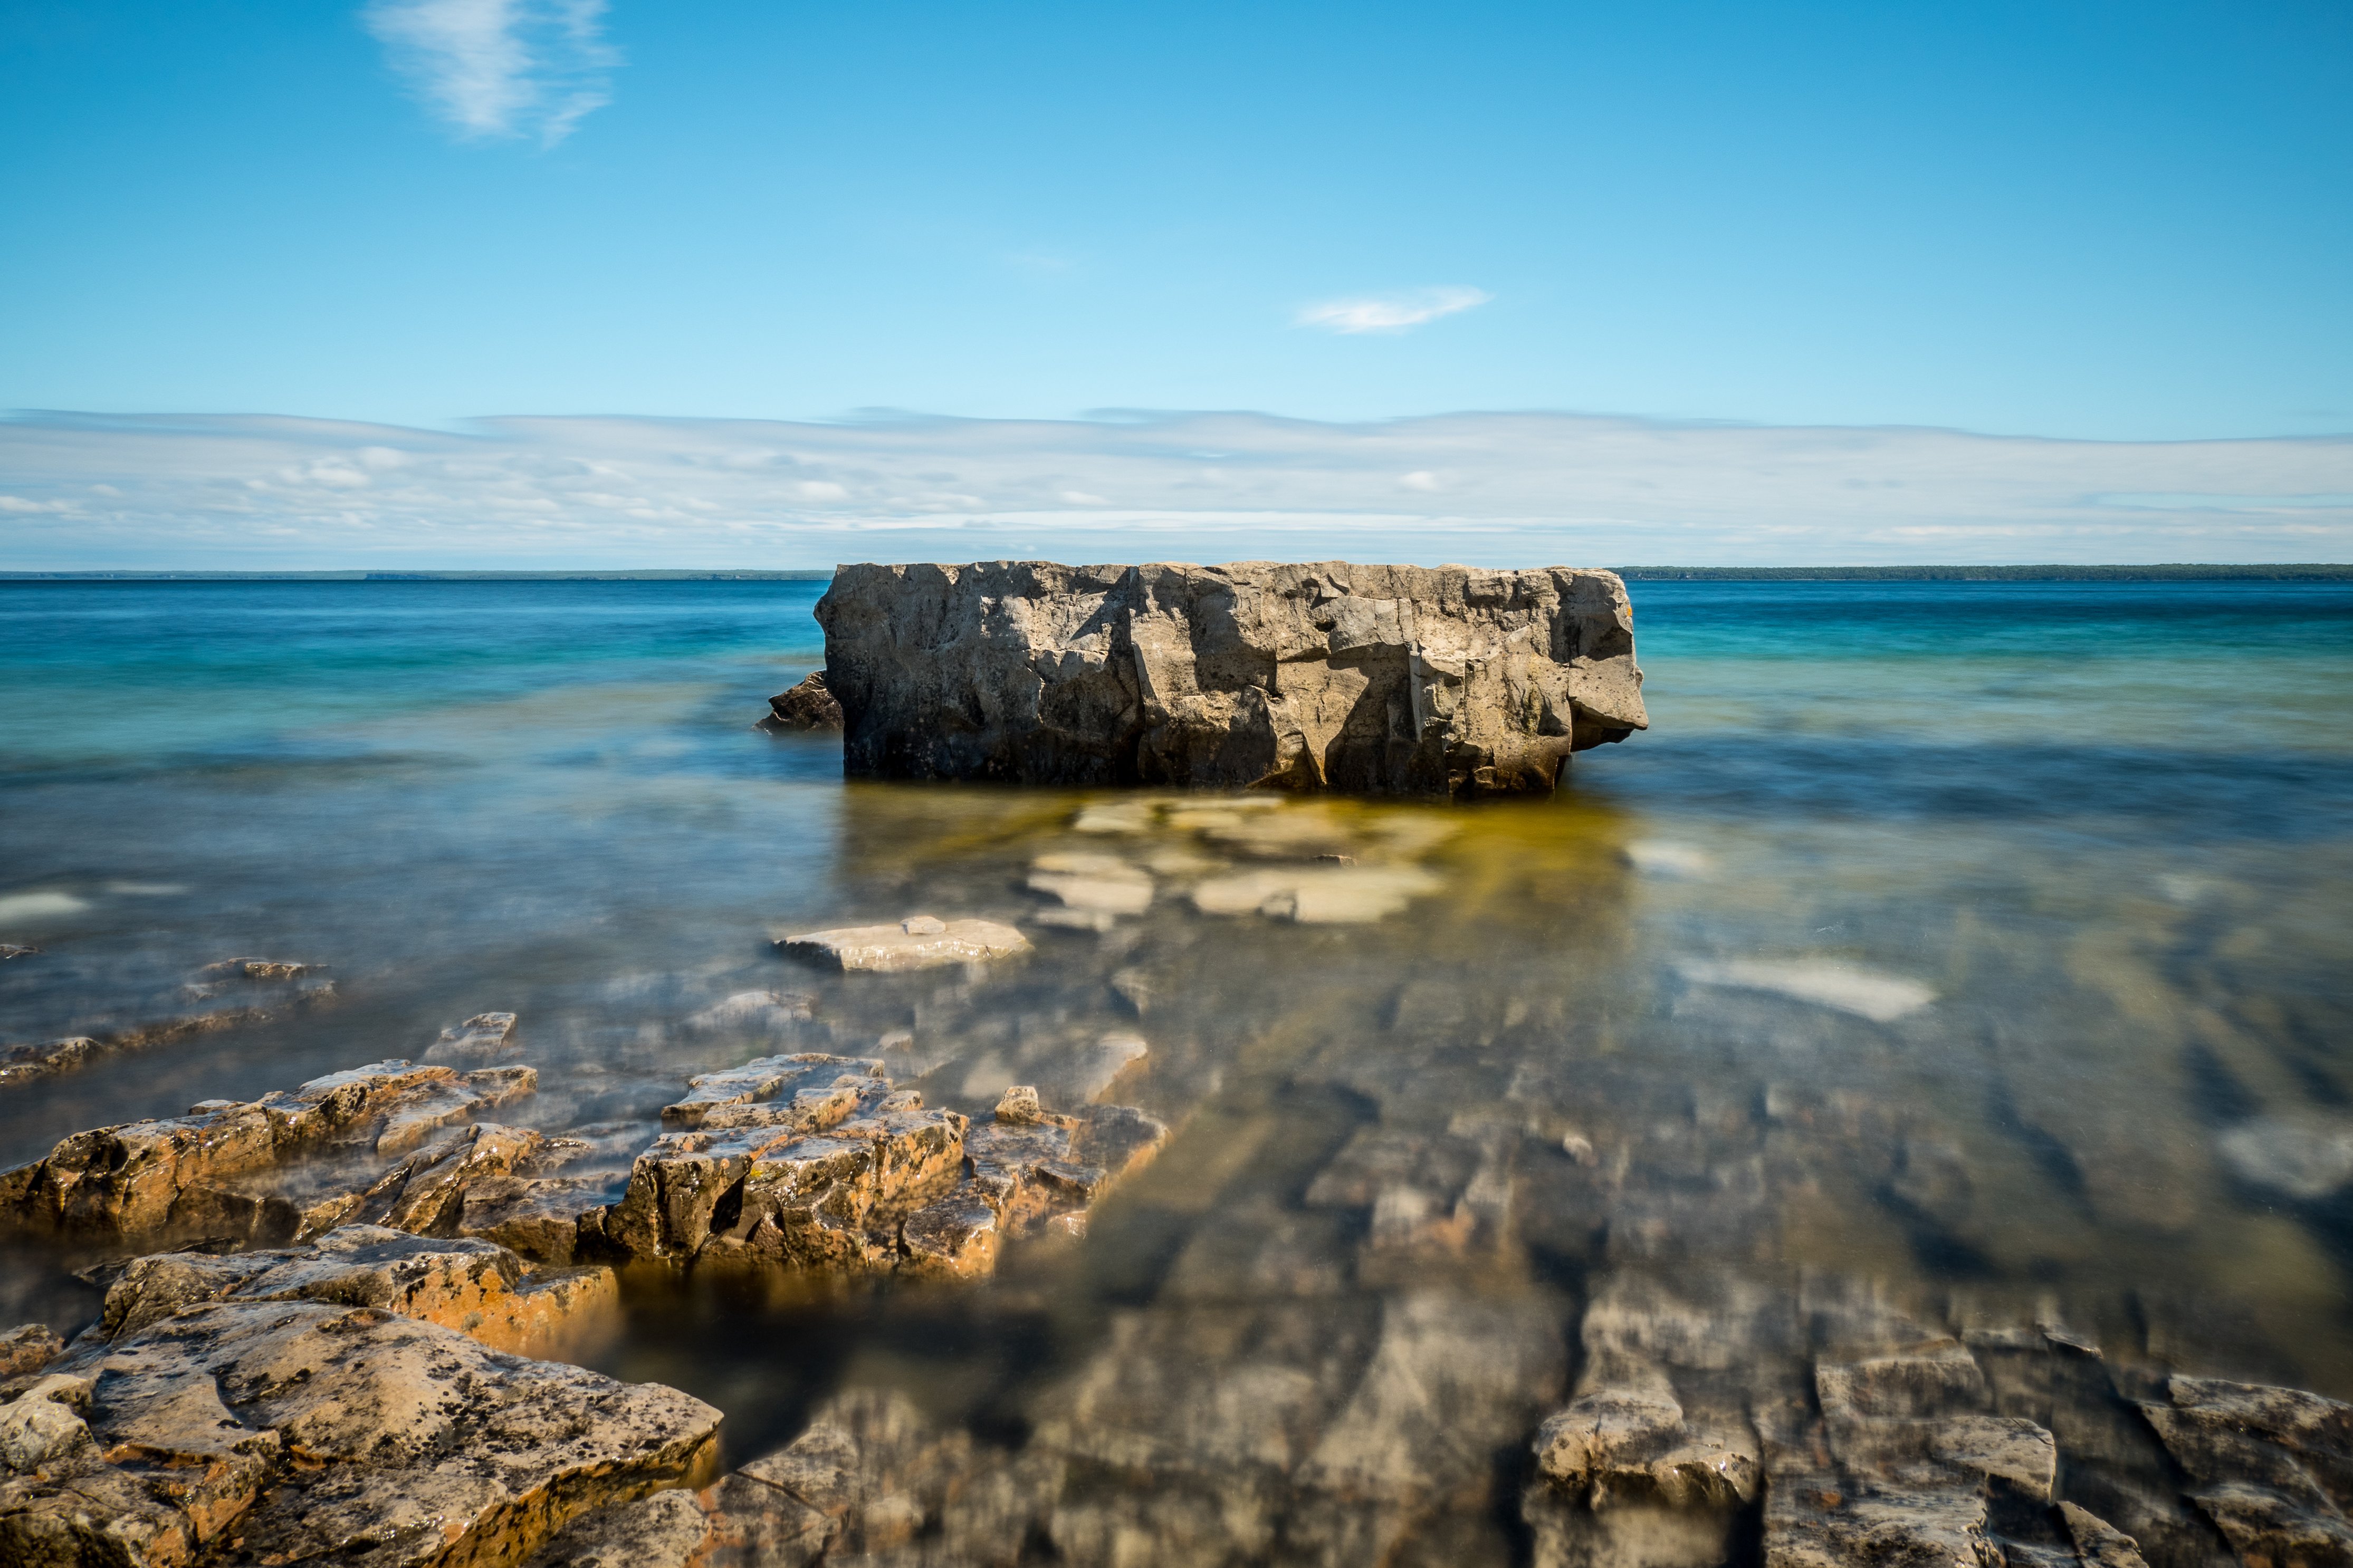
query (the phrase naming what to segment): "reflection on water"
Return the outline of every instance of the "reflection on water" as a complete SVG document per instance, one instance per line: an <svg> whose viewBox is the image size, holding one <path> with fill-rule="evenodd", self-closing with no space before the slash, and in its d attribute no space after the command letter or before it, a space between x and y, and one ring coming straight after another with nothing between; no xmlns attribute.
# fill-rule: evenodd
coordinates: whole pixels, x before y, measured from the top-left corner
<svg viewBox="0 0 2353 1568"><path fill-rule="evenodd" d="M268 1089L425 1045L469 1014L512 1009L543 1089L512 1120L647 1138L688 1075L787 1047L875 1058L932 1103L985 1117L1008 1084L1143 1107L1176 1130L1159 1158L1093 1211L1084 1237L1018 1246L982 1285L632 1277L607 1370L677 1384L722 1406L733 1463L791 1441L819 1414L929 1512L929 1531L1041 1534L1069 1560L1239 1560L1511 1562L1567 1527L1521 1500L1539 1424L1579 1392L1671 1387L1687 1428L1837 1414L1848 1362L1951 1334L1970 1346L1995 1407L2056 1430L2076 1500L2137 1533L2152 1563L2212 1560L2211 1530L2150 1492L2164 1456L2099 1433L2166 1368L2353 1395L2353 1061L2352 592L2257 585L1637 584L1653 732L1585 759L1558 799L1470 806L840 784L837 746L753 732L763 701L818 657L800 584L403 584L380 606L355 585L0 591L25 683L10 691L0 940L44 950L0 965L10 1042L185 1012L191 971L248 951L333 965L336 1001L4 1091L0 1160L29 1159L68 1131ZM923 913L1018 923L1037 951L985 970L829 976L776 957L773 935ZM73 1327L92 1299L46 1255L19 1245L0 1311ZM1634 1552L1663 1563L1748 1551L1723 1523ZM786 1026L723 998L786 986L814 995L813 1018ZM150 667L146 626L184 646L188 692ZM2097 1390L2049 1358L2079 1342L2105 1352ZM288 637L316 638L317 667L268 658ZM169 707L150 738L122 727L136 704Z"/></svg>

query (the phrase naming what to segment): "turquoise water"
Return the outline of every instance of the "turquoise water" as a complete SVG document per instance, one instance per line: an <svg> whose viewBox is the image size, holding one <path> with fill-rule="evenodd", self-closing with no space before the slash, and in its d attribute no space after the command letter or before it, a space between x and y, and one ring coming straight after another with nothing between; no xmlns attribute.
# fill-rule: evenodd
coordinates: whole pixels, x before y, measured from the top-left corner
<svg viewBox="0 0 2353 1568"><path fill-rule="evenodd" d="M2271 1378L2353 1396L2353 587L2293 584L1635 584L1651 732L1582 756L1556 799L1482 805L1293 805L1337 840L1416 837L1439 890L1378 925L1314 929L1196 913L1173 879L1146 916L1102 933L1039 929L1024 871L1039 851L1104 846L1072 830L1088 797L1054 792L843 784L836 743L755 732L765 700L821 660L812 583L228 584L0 585L0 939L44 950L0 966L0 1026L12 1043L171 1016L196 966L247 952L332 963L335 1005L115 1060L0 1095L0 1162L30 1158L74 1129L264 1090L423 1045L473 1011L513 1009L546 1088L525 1117L547 1127L649 1120L688 1074L761 1049L681 1032L680 1020L731 992L787 984L815 991L839 1050L878 1055L934 1103L984 1111L1008 1080L1056 1086L1075 1041L1140 1029L1153 1054L1120 1090L1177 1128L1162 1160L1100 1210L1082 1246L1015 1258L987 1285L835 1292L633 1279L628 1331L597 1364L686 1386L724 1407L738 1458L783 1440L834 1390L884 1383L998 1440L1071 1427L1067 1389L1187 1314L1313 1300L1338 1343L1404 1287L1377 1218L1317 1194L1369 1129L1458 1151L1492 1178L1448 1196L1474 1240L1407 1252L1415 1283L1537 1305L1573 1340L1576 1308L1620 1270L1866 1279L1907 1300L2063 1310L2125 1360ZM776 931L923 911L1030 922L1039 952L984 980L817 977L774 957ZM19 1250L0 1308L71 1326L93 1299L45 1254ZM1170 826L1135 849L1245 854ZM1155 999L1141 1017L1116 981L1138 975Z"/></svg>

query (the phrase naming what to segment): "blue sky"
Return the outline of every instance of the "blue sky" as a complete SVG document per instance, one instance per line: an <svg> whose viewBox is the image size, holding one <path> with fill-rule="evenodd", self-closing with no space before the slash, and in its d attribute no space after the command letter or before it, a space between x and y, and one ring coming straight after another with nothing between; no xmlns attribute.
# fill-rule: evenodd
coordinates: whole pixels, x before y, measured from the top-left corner
<svg viewBox="0 0 2353 1568"><path fill-rule="evenodd" d="M0 408L292 416L448 432L480 417L580 415L829 422L876 407L983 420L1064 420L1093 411L1236 409L1346 426L1468 411L1539 410L1783 427L1924 426L2098 443L2337 436L2353 429L2353 10L2341 4L1616 5L689 5L499 0L177 5L16 0L0 12ZM89 473L0 469L17 517L86 515L114 457L93 451ZM2297 506L2353 540L2341 444L2330 470L2293 479Z"/></svg>

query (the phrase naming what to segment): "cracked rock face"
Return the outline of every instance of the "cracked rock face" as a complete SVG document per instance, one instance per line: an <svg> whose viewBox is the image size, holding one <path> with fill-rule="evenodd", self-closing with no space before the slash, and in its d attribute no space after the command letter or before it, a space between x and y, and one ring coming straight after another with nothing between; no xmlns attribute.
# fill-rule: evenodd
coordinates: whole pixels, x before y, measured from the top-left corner
<svg viewBox="0 0 2353 1568"><path fill-rule="evenodd" d="M1646 729L1628 597L1613 573L1561 568L1504 572L1324 563L1075 567L1005 562L963 565L844 565L815 612L827 631L827 688L843 710L846 771L853 776L1322 790L1412 795L1550 791L1569 754Z"/></svg>
<svg viewBox="0 0 2353 1568"><path fill-rule="evenodd" d="M439 1568L521 1562L576 1515L701 1479L712 1460L719 1412L660 1385L628 1385L577 1368L499 1353L455 1330L367 1307L227 1300L189 1305L143 1329L79 1349L44 1381L43 1399L58 1415L33 1410L18 1425L47 1421L36 1466L0 1479L0 1562L30 1563L326 1561L360 1568Z"/></svg>

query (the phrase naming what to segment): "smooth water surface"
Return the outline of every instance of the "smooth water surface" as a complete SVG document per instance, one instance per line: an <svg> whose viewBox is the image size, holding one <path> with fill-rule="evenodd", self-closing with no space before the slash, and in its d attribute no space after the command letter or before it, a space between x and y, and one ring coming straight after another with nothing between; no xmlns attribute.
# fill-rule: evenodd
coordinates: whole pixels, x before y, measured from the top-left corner
<svg viewBox="0 0 2353 1568"><path fill-rule="evenodd" d="M829 1049L878 1058L932 1102L983 1115L1010 1082L1071 1098L1104 1033L1141 1033L1151 1054L1106 1091L1176 1129L1160 1159L1096 1210L1084 1240L1015 1247L994 1281L952 1286L632 1279L628 1329L596 1364L684 1386L724 1408L733 1458L772 1448L843 1388L887 1385L997 1447L1221 1478L1226 1496L1351 1495L1335 1447L1416 1345L1448 1343L1464 1476L1415 1506L1428 1561L1504 1561L1525 1547L1487 1476L1571 1386L1586 1307L1635 1277L1687 1291L1863 1289L1944 1323L2063 1322L2124 1363L2353 1389L2353 587L2258 584L1658 583L1632 586L1652 731L1579 757L1557 798L1467 805L1308 800L1238 812L1203 796L1103 834L1077 826L1095 794L842 784L838 743L755 731L764 700L822 660L811 583L229 583L0 586L0 939L43 951L0 965L0 1023L12 1044L172 1016L199 965L245 952L332 964L336 1003L0 1092L0 1163L31 1159L73 1130L258 1092L422 1047L470 1013L515 1010L543 1090L516 1119L549 1128L652 1119L690 1074L781 1047L682 1027L689 1015L746 988L807 990ZM1320 926L1198 912L1187 893L1204 878L1322 853L1420 865L1437 889L1377 923ZM775 934L922 912L1023 923L1038 952L984 973L827 977L775 956ZM1041 926L1029 861L1076 847L1155 867L1156 901L1102 933ZM0 1311L77 1327L96 1299L46 1253L19 1247Z"/></svg>

